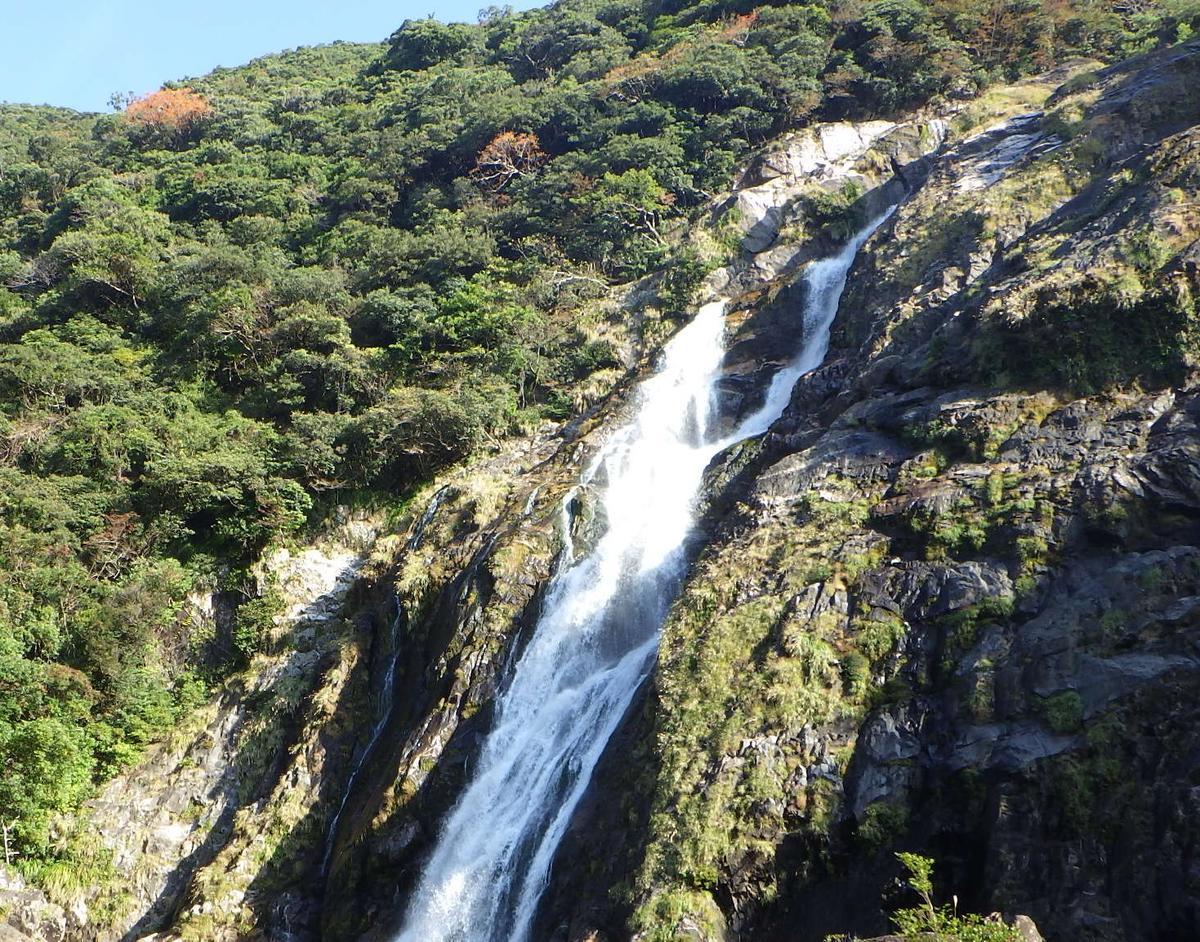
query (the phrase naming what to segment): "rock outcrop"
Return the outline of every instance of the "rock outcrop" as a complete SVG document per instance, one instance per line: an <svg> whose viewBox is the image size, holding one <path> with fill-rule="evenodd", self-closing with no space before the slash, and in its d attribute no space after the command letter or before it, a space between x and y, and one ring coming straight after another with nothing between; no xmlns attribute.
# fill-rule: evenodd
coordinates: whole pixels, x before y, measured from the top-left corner
<svg viewBox="0 0 1200 942"><path fill-rule="evenodd" d="M1192 43L1045 89L1043 110L1020 113L951 143L924 168L925 179L865 249L851 274L829 358L795 389L790 410L761 442L736 448L710 476L705 548L665 630L649 719L631 719L651 758L646 770L613 764L595 786L616 806L650 809L614 835L599 826L572 836L545 904L547 938L656 938L820 940L827 932L881 933L898 849L928 853L969 910L1029 913L1052 939L1190 938L1200 930L1194 885L1194 713L1200 676L1195 598L1200 592L1194 354L1200 217L1195 202L1200 106L1186 91L1200 73L1200 44ZM628 859L623 842L640 845L635 871L596 893L574 874L580 858Z"/></svg>

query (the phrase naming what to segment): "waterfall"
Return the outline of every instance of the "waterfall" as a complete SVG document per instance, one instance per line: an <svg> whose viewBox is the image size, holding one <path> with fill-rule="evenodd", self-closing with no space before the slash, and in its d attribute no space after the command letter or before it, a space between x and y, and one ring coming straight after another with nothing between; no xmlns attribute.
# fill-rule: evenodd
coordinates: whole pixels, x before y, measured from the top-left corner
<svg viewBox="0 0 1200 942"><path fill-rule="evenodd" d="M350 797L354 790L360 774L368 759L372 756L385 727L392 708L398 652L399 631L401 623L401 615L398 611L390 625L390 649L385 652L388 660L379 695L377 714L366 745L358 757L342 791L342 797L325 833L325 845L320 872L322 878L328 875L340 823Z"/></svg>
<svg viewBox="0 0 1200 942"><path fill-rule="evenodd" d="M442 502L449 490L449 485L444 485L435 492L414 527L411 535L406 543L406 550L410 552L418 548L423 538L426 529L433 519Z"/></svg>
<svg viewBox="0 0 1200 942"><path fill-rule="evenodd" d="M725 438L711 434L713 404L723 356L725 301L708 304L665 346L659 370L638 387L632 420L613 434L584 473L581 483L600 492L603 533L589 553L576 561L566 554L551 584L541 618L497 702L494 725L483 746L473 778L446 819L413 898L397 942L525 942L557 848L603 750L656 657L659 629L682 579L697 492L710 459L733 442L764 432L784 410L796 379L821 363L828 346L829 332L854 254L890 211L868 223L836 256L810 264L804 274L809 290L801 325L804 332L800 355L774 377L763 405ZM564 501L564 528L570 523Z"/></svg>
<svg viewBox="0 0 1200 942"><path fill-rule="evenodd" d="M325 845L320 872L323 877L328 875L341 819L363 768L371 757L385 728L393 706L397 664L399 653L399 635L402 619L397 599L397 612L389 626L389 645L383 654L388 658L379 693L376 715L366 745L358 757L342 791L342 797L325 831ZM406 550L411 552L419 547L426 529L432 521L449 490L448 486L443 486L434 493L422 514L415 523L411 534L406 543Z"/></svg>

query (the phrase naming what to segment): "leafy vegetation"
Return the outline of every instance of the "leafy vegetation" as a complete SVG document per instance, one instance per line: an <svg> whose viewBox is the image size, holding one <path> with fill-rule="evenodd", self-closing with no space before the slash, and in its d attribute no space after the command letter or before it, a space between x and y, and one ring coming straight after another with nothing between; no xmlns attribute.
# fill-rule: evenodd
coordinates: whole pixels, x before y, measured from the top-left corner
<svg viewBox="0 0 1200 942"><path fill-rule="evenodd" d="M953 906L934 904L933 874L934 860L911 853L897 853L897 857L908 872L907 884L920 898L920 905L897 911L892 918L902 937L907 940L930 939L960 942L1020 942L1022 935L1017 929L1004 923L997 917L985 917L975 914L959 914Z"/></svg>
<svg viewBox="0 0 1200 942"><path fill-rule="evenodd" d="M1091 287L1090 293L1080 288L1044 301L1021 324L1001 324L986 338L985 347L1009 378L1034 386L1046 386L1087 393L1137 381L1147 384L1177 382L1184 376L1194 360L1197 347L1196 282L1181 272L1157 276L1162 280L1154 288L1144 289L1136 276L1129 272L1113 283ZM1055 357L1037 355L1051 339L1058 346Z"/></svg>
<svg viewBox="0 0 1200 942"><path fill-rule="evenodd" d="M574 409L584 380L616 362L590 303L610 285L670 267L661 292L667 312L685 311L704 265L675 247L672 234L726 182L735 163L772 134L815 118L879 115L1048 65L1062 55L1118 56L1179 35L1195 18L1170 2L1123 14L1081 2L998 3L968 9L955 0L881 0L855 5L617 0L570 0L522 15L490 8L476 26L409 20L383 45L338 44L273 56L157 91L103 117L21 105L0 107L0 766L0 810L29 866L51 856L51 817L69 809L253 656L273 610L269 596L246 605L230 639L193 638L183 602L193 589L245 590L244 567L269 542L300 530L334 499L371 493L404 494L494 439ZM798 716L817 708L794 700L794 670L809 678L819 705L865 688L863 655L842 667L826 649L791 653L772 668L775 710ZM845 211L843 194L824 208L832 223Z"/></svg>
<svg viewBox="0 0 1200 942"><path fill-rule="evenodd" d="M858 824L857 836L866 851L874 852L893 843L902 836L908 825L909 809L902 804L879 801L868 806L862 821Z"/></svg>
<svg viewBox="0 0 1200 942"><path fill-rule="evenodd" d="M1047 725L1055 732L1062 734L1075 732L1081 728L1083 717L1082 702L1078 693L1074 691L1064 691L1047 698L1041 705Z"/></svg>

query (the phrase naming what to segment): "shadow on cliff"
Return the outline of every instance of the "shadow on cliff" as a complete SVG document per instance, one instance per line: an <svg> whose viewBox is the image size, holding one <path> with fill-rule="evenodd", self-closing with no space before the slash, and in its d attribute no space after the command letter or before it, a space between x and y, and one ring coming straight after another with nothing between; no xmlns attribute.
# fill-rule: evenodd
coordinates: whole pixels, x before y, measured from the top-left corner
<svg viewBox="0 0 1200 942"><path fill-rule="evenodd" d="M122 942L133 942L170 924L186 901L186 892L195 873L212 862L226 843L232 832L237 803L229 800L217 817L204 841L178 863L165 878L162 888L152 903L122 937ZM227 773L215 790L236 789L236 784ZM227 692L223 698L225 707L232 709L239 695L234 692ZM243 723L239 719L236 728L239 733Z"/></svg>
<svg viewBox="0 0 1200 942"><path fill-rule="evenodd" d="M348 799L338 833L332 836L331 862L322 887L321 939L388 938L397 929L425 852L429 849L438 823L451 804L466 775L466 765L476 755L491 712L490 691L481 710L459 722L434 761L415 758L430 739L438 737L444 719L434 711L449 694L462 664L462 653L450 657L442 670L433 670L448 653L457 630L477 619L494 587L486 566L495 537L486 538L463 569L441 589L427 610L409 614L402 627L395 683L396 695L374 755L366 757L361 775ZM371 827L407 765L415 759L423 776L417 787L398 796L404 808L376 832Z"/></svg>
<svg viewBox="0 0 1200 942"><path fill-rule="evenodd" d="M463 663L477 651L469 645L452 653L456 636L475 629L496 588L487 565L498 535L485 533L465 566L418 612L400 612L395 651L387 643L374 646L368 676L348 688L336 710L359 732L352 750L340 749L346 763L337 774L322 774L319 786L323 792L311 813L280 840L252 883L246 899L270 938L292 942L307 940L389 939L399 926L403 911L441 820L458 795L490 724L495 685L486 679L473 688L463 704L478 704L459 721L435 759L421 758L452 723L451 707L442 707L462 670L489 671ZM496 676L519 653L542 602L539 589L526 604L492 664ZM396 659L391 708L373 737L376 720L363 717L365 685L376 695L391 658ZM388 622L377 613L360 630L383 639ZM420 784L409 787L413 771L420 771ZM331 820L340 807L335 833L329 833Z"/></svg>
<svg viewBox="0 0 1200 942"><path fill-rule="evenodd" d="M236 678L223 691L217 715L228 713L236 717L223 737L237 746L218 780L206 797L210 802L221 802L221 809L201 844L180 860L165 877L160 892L121 939L130 942L172 925L192 900L191 886L196 875L215 861L228 844L235 831L238 812L266 801L279 783L303 731L307 715L305 698L291 711L268 713L277 706L275 686L248 692L245 678ZM326 674L338 663L339 649L333 646L324 652L309 675L308 695L319 689ZM285 858L278 850L247 892L246 902L254 910L264 884L277 879L276 860ZM345 692L329 720L332 729L342 727L350 720L354 699ZM304 672L304 652L296 649L278 668L278 677L284 678ZM341 604L351 610L362 607L372 588L355 581ZM303 853L290 854L300 844L294 832L285 836L279 846L287 849L287 859L303 861ZM317 616L328 596L316 598L296 622L298 626ZM338 784L333 778L321 782L321 801ZM205 728L185 751L185 757L211 734Z"/></svg>
<svg viewBox="0 0 1200 942"><path fill-rule="evenodd" d="M372 639L369 653L343 688L331 712L322 716L322 730L311 752L321 756L320 772L315 782L293 781L291 788L315 788L318 793L309 813L275 840L271 853L259 866L246 891L245 902L255 915L255 925L266 930L266 937L279 942L298 942L319 938L319 901L322 890L322 872L329 824L340 807L346 785L371 739L373 698L379 694L379 680L393 654L390 641L394 602L387 584L363 584L357 603L351 606L356 636ZM285 770L285 761L299 743L303 716L298 715L279 754L278 765L263 781L253 802L265 800ZM322 676L332 664L332 660L321 669Z"/></svg>

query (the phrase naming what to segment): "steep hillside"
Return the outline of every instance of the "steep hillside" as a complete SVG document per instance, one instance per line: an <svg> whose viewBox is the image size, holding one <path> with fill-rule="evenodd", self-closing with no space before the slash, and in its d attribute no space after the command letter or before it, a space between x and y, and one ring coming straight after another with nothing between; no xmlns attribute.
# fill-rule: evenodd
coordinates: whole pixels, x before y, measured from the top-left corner
<svg viewBox="0 0 1200 942"><path fill-rule="evenodd" d="M707 545L667 626L651 695L624 748L646 756L638 771L614 761L603 793L621 784L628 808L651 807L623 827L604 811L563 850L564 860L627 854L634 841L636 872L579 910L571 864L556 906L563 927L598 925L621 938L626 917L648 938L701 937L816 939L835 931L883 932L888 920L874 905L900 871L893 850L920 850L938 859L941 879L969 910L1030 913L1049 939L1185 939L1196 932L1193 723L1197 689L1197 478L1193 388L1197 352L1200 110L1188 89L1200 73L1200 45L1193 43L1114 68L1079 73L1053 91L1041 106L951 145L864 252L852 273L827 363L798 383L789 413L754 447L737 451L712 472Z"/></svg>
<svg viewBox="0 0 1200 942"><path fill-rule="evenodd" d="M780 419L714 459L653 674L638 689L555 856L534 939L822 939L827 932L886 932L903 850L937 859L936 882L971 911L1031 915L1049 939L1173 939L1197 934L1200 908L1192 879L1200 435L1194 423L1200 211L1200 50L1187 3L1113 13L1084 4L997 5L989 17L948 3L873 2L855 7L576 2L522 15L491 11L477 27L409 21L385 44L299 50L193 80L106 116L0 106L0 765L0 806L17 864L0 869L0 939L392 939L448 813L460 797L557 572L586 557L609 527L592 462L632 413L666 343L703 304L722 303L727 334L712 422L729 433L757 411L811 336L809 263L840 253L869 220L880 223L851 266L824 363L801 379Z"/></svg>

